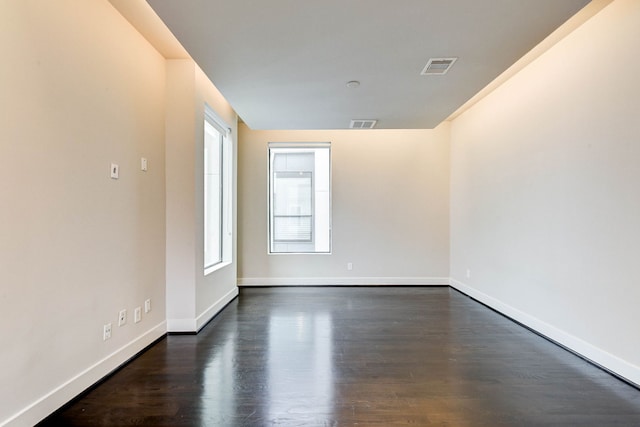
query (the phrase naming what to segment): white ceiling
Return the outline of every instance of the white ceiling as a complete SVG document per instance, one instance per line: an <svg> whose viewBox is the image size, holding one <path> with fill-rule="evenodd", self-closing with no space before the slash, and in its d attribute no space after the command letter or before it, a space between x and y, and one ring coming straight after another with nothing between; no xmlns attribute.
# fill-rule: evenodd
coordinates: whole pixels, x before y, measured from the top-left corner
<svg viewBox="0 0 640 427"><path fill-rule="evenodd" d="M254 129L342 129L348 127L352 119L378 119L376 128L433 128L583 7L589 0L281 0L258 1L237 0L147 0L151 6L213 82L248 126ZM457 62L445 76L420 76L421 71L430 57L458 57ZM347 88L346 82L356 80L362 84L356 89Z"/></svg>

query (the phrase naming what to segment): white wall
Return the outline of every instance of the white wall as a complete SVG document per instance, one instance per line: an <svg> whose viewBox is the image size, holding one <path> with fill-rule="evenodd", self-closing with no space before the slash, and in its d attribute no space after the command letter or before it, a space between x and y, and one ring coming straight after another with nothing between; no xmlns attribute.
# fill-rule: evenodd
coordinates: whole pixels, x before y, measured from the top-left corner
<svg viewBox="0 0 640 427"><path fill-rule="evenodd" d="M33 425L165 333L168 320L185 319L191 332L199 328L237 294L235 263L205 277L202 268L202 132L205 101L236 131L234 112L192 60L167 61L106 1L63 0L52 2L28 1L0 3L0 24L6 36L0 38L0 51L5 65L0 68L0 196L0 310L4 321L0 323L0 425ZM132 313L150 297L153 309L135 324ZM128 309L128 324L117 327L117 316L120 309ZM110 163L120 165L120 180L109 179ZM112 339L102 341L103 324L112 322ZM140 157L148 158L148 172L140 171Z"/></svg>
<svg viewBox="0 0 640 427"><path fill-rule="evenodd" d="M451 273L453 285L561 342L640 385L640 341L638 337L640 289L635 274L640 252L640 167L640 58L637 54L640 37L640 3L636 0L616 0L452 123L451 222Z"/></svg>
<svg viewBox="0 0 640 427"><path fill-rule="evenodd" d="M196 329L198 330L232 299L238 295L237 280L237 223L236 219L237 203L237 144L238 136L237 117L235 112L198 66L196 65L195 82L196 91L195 95L196 159L196 233L198 245L196 255ZM204 108L206 102L231 129L232 170L232 206L233 235L232 240L232 262L224 267L205 276L203 272L204 260L204 130Z"/></svg>
<svg viewBox="0 0 640 427"><path fill-rule="evenodd" d="M165 332L164 94L165 88L165 60L105 1L61 0L54 1L0 1L0 55L3 64L0 68L0 272L0 424L32 425ZM151 297L153 310L134 325L133 310ZM130 320L122 327L117 327L117 311L126 307ZM102 341L102 328L106 322L113 322L113 337L107 341ZM110 162L120 163L120 180L109 179ZM140 172L140 157L148 157L149 171Z"/></svg>
<svg viewBox="0 0 640 427"><path fill-rule="evenodd" d="M232 151L236 153L237 120L233 110L199 68L191 59L167 60L167 150L166 154L167 174L167 255L166 259L167 279L167 314L168 330L174 332L193 332L198 330L226 304L237 295L236 277L237 265L235 261L212 273L204 276L204 220L203 216L204 130L204 107L206 102L231 128ZM234 154L234 181L236 163ZM235 231L233 248L235 252Z"/></svg>
<svg viewBox="0 0 640 427"><path fill-rule="evenodd" d="M446 283L449 272L449 205L451 210L451 273L454 285L640 384L640 341L635 336L640 288L635 285L633 264L640 254L639 144L640 60L635 53L640 35L640 3L634 0L617 0L451 124L451 200L449 204L449 124L430 131L255 132L241 126L239 150L239 260L206 277L202 274L202 126L204 101L232 126L235 142L235 114L192 61L166 61L105 1L61 0L54 2L26 0L0 3L0 55L4 64L0 69L0 309L0 424L32 425L164 333L167 317L196 330L236 293L236 270L244 284L383 283ZM331 141L333 152L333 253L329 255L267 255L267 143L271 141ZM151 297L154 309L137 324L132 323L133 309ZM129 323L119 329L116 315L121 308L129 309ZM108 179L109 163L120 163L120 180ZM113 322L113 338L102 342L102 325ZM149 158L149 172L138 170L142 156ZM165 270L169 304L165 313Z"/></svg>
<svg viewBox="0 0 640 427"><path fill-rule="evenodd" d="M307 284L447 284L449 241L449 166L448 123L434 130L376 131L349 130L343 131L253 131L244 125L240 125L239 160L239 283L248 285ZM304 142L331 142L332 182L332 255L285 254L268 255L267 216L267 142ZM347 271L347 262L353 262L353 271Z"/></svg>
<svg viewBox="0 0 640 427"><path fill-rule="evenodd" d="M166 61L166 240L166 308L169 330L192 330L195 317L196 244L195 187L195 132L195 110L194 105L195 83L195 64L191 59Z"/></svg>

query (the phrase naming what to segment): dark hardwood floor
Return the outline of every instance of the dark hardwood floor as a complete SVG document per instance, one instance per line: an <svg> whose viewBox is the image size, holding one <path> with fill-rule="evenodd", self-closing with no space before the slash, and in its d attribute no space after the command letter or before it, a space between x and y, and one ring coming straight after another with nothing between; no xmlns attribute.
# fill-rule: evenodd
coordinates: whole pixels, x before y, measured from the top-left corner
<svg viewBox="0 0 640 427"><path fill-rule="evenodd" d="M482 426L640 426L640 391L630 386L450 288L406 288L374 287L370 288L242 288L241 295L197 335L168 336L80 399L42 422L42 426L116 426L139 425L186 426L387 426L399 425Z"/></svg>

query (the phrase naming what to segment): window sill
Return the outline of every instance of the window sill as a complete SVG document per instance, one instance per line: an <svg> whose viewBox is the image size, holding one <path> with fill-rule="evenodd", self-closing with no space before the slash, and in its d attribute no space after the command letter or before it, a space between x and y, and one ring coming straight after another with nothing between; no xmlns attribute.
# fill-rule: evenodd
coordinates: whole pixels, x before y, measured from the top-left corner
<svg viewBox="0 0 640 427"><path fill-rule="evenodd" d="M229 265L233 264L232 263L231 261L224 261L222 262L206 268L204 271L204 276L206 276Z"/></svg>

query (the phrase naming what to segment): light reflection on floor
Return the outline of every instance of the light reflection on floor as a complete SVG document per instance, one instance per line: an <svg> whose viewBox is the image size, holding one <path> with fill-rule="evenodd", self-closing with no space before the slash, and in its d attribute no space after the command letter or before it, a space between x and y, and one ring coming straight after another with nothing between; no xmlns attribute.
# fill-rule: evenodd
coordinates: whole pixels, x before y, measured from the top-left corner
<svg viewBox="0 0 640 427"><path fill-rule="evenodd" d="M202 404L201 407L206 409L202 415L202 419L210 419L213 415L215 421L224 421L231 408L237 408L234 377L234 363L237 347L236 334L228 334L225 340L221 340L216 350L212 352L212 356L209 363L204 367L203 383L204 391L201 395Z"/></svg>
<svg viewBox="0 0 640 427"><path fill-rule="evenodd" d="M314 313L297 312L292 314L284 313L271 316L269 322L268 351L268 377L270 402L268 418L271 422L283 421L294 414L298 420L313 407L316 415L333 413L332 317L328 312Z"/></svg>

